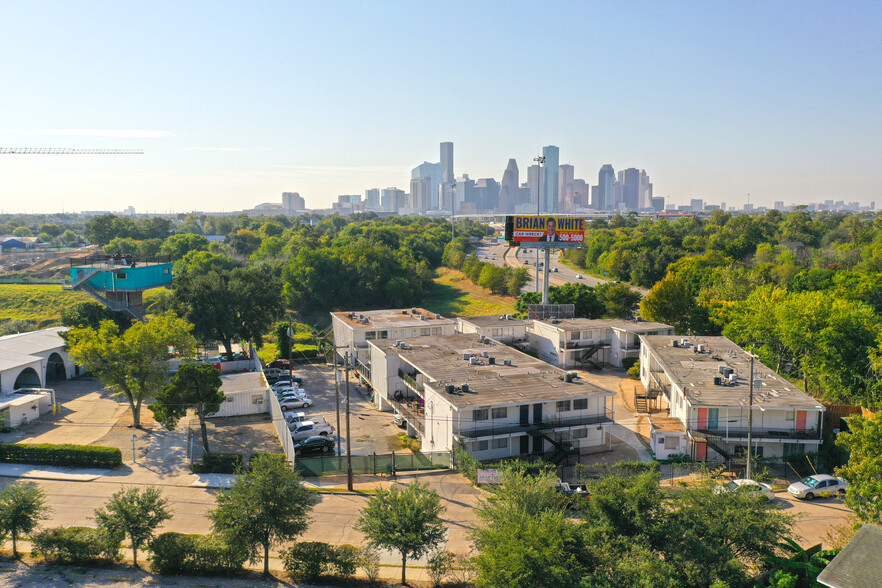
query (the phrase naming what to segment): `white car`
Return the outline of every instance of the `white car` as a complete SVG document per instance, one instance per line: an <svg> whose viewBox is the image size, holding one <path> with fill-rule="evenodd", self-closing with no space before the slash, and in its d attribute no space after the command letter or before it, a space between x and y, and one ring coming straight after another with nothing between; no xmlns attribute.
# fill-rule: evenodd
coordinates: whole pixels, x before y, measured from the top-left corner
<svg viewBox="0 0 882 588"><path fill-rule="evenodd" d="M285 388L274 391L276 396L289 395L293 394L302 396L306 394L304 390L299 388Z"/></svg>
<svg viewBox="0 0 882 588"><path fill-rule="evenodd" d="M714 488L714 492L719 494L721 493L742 492L757 496L763 496L769 500L774 500L774 494L771 487L767 484L748 479L735 479L723 485Z"/></svg>
<svg viewBox="0 0 882 588"><path fill-rule="evenodd" d="M287 398L284 400L280 400L280 406L283 411L286 411L298 408L306 408L312 405L312 400L308 398Z"/></svg>
<svg viewBox="0 0 882 588"><path fill-rule="evenodd" d="M397 426L399 427L403 427L405 423L403 416L399 413L395 412L393 419L393 423Z"/></svg>
<svg viewBox="0 0 882 588"><path fill-rule="evenodd" d="M576 278L580 280L584 278L583 277L582 274L577 274Z"/></svg>
<svg viewBox="0 0 882 588"><path fill-rule="evenodd" d="M823 474L815 474L807 477L798 482L791 484L788 488L788 492L794 497L807 500L812 500L816 497L829 497L844 494L848 486L848 482L832 476Z"/></svg>

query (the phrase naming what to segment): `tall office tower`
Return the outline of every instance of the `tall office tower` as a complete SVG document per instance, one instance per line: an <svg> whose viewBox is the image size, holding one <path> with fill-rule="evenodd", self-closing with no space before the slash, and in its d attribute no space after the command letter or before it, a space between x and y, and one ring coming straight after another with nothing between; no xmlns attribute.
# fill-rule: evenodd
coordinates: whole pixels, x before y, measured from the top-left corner
<svg viewBox="0 0 882 588"><path fill-rule="evenodd" d="M300 210L305 210L305 200L296 192L283 192L282 199L283 208L289 213Z"/></svg>
<svg viewBox="0 0 882 588"><path fill-rule="evenodd" d="M510 159L503 175L500 190L499 206L498 212L507 214L508 213L514 212L516 204L518 204L519 176L519 170L515 159Z"/></svg>
<svg viewBox="0 0 882 588"><path fill-rule="evenodd" d="M501 189L499 183L494 178L481 178L474 183L473 192L473 200L478 211L491 212L495 212L499 210Z"/></svg>
<svg viewBox="0 0 882 588"><path fill-rule="evenodd" d="M453 214L466 212L473 213L477 211L474 200L474 191L475 181L470 179L467 173L459 178L457 178L451 192L452 196L453 210Z"/></svg>
<svg viewBox="0 0 882 588"><path fill-rule="evenodd" d="M559 189L558 183L559 169L559 148L555 146L545 146L542 150L542 154L545 158L544 169L544 184L542 188L542 212L547 213L553 213L558 211L557 208Z"/></svg>
<svg viewBox="0 0 882 588"><path fill-rule="evenodd" d="M369 189L365 190L365 199L366 205L368 209L376 209L380 207L380 193L379 189Z"/></svg>
<svg viewBox="0 0 882 588"><path fill-rule="evenodd" d="M784 202L782 201L775 201L774 206L775 209L779 211L783 211L784 209Z"/></svg>
<svg viewBox="0 0 882 588"><path fill-rule="evenodd" d="M430 177L421 177L411 179L410 186L410 191L412 207L421 214L431 209L432 193L432 182Z"/></svg>
<svg viewBox="0 0 882 588"><path fill-rule="evenodd" d="M601 167L598 176L598 198L595 206L596 210L611 211L615 209L616 175L612 165L606 164Z"/></svg>
<svg viewBox="0 0 882 588"><path fill-rule="evenodd" d="M406 206L404 190L400 190L395 187L391 187L381 190L381 210L386 211L397 212L401 208Z"/></svg>
<svg viewBox="0 0 882 588"><path fill-rule="evenodd" d="M440 206L444 208L448 207L452 201L451 197L453 189L451 185L457 181L454 174L453 147L453 142L441 142L440 147L441 187L440 195L443 201Z"/></svg>
<svg viewBox="0 0 882 588"><path fill-rule="evenodd" d="M574 166L567 164L563 164L558 167L559 172L558 183L558 196L556 212L568 213L572 212L574 205L573 191L574 171Z"/></svg>
<svg viewBox="0 0 882 588"><path fill-rule="evenodd" d="M690 199L690 207L694 212L698 212L703 211L704 207L703 199Z"/></svg>
<svg viewBox="0 0 882 588"><path fill-rule="evenodd" d="M649 180L649 177L644 170L640 170L639 179L639 198L638 209L647 209L652 207L652 184Z"/></svg>
<svg viewBox="0 0 882 588"><path fill-rule="evenodd" d="M720 209L721 210L724 212L728 211L727 210L726 204L725 202L721 202Z"/></svg>
<svg viewBox="0 0 882 588"><path fill-rule="evenodd" d="M537 165L531 165L528 169L528 174L527 183L530 190L530 201L535 207L539 205L540 190L542 192L541 196L544 198L544 190L543 186L546 174L546 170Z"/></svg>
<svg viewBox="0 0 882 588"><path fill-rule="evenodd" d="M574 179L572 183L573 202L575 208L588 208L590 201L590 188L584 180L580 179Z"/></svg>
<svg viewBox="0 0 882 588"><path fill-rule="evenodd" d="M640 178L639 171L635 168L629 168L619 172L619 182L621 186L621 193L620 202L626 210L638 210L639 206L639 200Z"/></svg>
<svg viewBox="0 0 882 588"><path fill-rule="evenodd" d="M425 162L413 168L411 175L411 179L425 178L429 178L430 182L430 197L425 210L431 210L438 209L438 194L441 183L441 163L436 163Z"/></svg>
<svg viewBox="0 0 882 588"><path fill-rule="evenodd" d="M665 208L665 197L653 197L651 200L651 207L657 212L663 212Z"/></svg>
<svg viewBox="0 0 882 588"><path fill-rule="evenodd" d="M598 210L603 209L599 204L600 195L599 197L599 185L594 185L590 187L591 193L591 197L589 207L593 209Z"/></svg>

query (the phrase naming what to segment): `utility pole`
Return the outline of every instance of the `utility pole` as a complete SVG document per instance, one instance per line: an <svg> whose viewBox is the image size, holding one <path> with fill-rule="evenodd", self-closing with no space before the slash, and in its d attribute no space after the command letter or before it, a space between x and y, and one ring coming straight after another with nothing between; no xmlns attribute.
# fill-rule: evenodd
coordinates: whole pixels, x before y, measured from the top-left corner
<svg viewBox="0 0 882 588"><path fill-rule="evenodd" d="M749 391L748 414L748 433L747 442L748 446L746 472L745 476L747 479L751 479L751 466L753 449L752 442L753 401L754 375L754 355L750 354L750 372Z"/></svg>
<svg viewBox="0 0 882 588"><path fill-rule="evenodd" d="M349 491L353 491L353 476L351 458L351 445L350 422L350 400L349 377L349 353L347 350L345 357L346 397L346 435L347 457L347 487Z"/></svg>
<svg viewBox="0 0 882 588"><path fill-rule="evenodd" d="M294 333L293 328L290 322L287 330L288 356L288 362L289 382L293 383L293 374L292 355L293 339Z"/></svg>
<svg viewBox="0 0 882 588"><path fill-rule="evenodd" d="M337 353L336 348L333 350L334 364L334 374L336 398L336 426L339 436L340 426L340 381L339 383L340 374L337 365ZM337 456L341 457L341 447L339 443L337 443Z"/></svg>

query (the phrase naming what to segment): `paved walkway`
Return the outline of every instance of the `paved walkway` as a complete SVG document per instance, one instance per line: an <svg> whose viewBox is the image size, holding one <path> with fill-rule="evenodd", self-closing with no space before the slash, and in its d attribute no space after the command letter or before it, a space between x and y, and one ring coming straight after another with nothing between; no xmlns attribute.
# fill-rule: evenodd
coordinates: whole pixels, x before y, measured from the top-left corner
<svg viewBox="0 0 882 588"><path fill-rule="evenodd" d="M592 372L579 370L578 373L580 378L615 392L613 397L614 417L615 422L610 429L612 435L625 443L637 452L638 458L644 462L654 461L652 455L637 434L637 426L638 416L622 401L618 385L622 379L627 377L624 371L618 370L614 371Z"/></svg>

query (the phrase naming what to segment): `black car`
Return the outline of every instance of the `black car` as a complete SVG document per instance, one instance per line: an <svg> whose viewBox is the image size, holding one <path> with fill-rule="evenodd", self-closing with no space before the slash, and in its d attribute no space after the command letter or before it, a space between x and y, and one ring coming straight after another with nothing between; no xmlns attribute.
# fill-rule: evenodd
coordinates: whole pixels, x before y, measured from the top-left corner
<svg viewBox="0 0 882 588"><path fill-rule="evenodd" d="M312 436L294 444L295 452L297 456L310 453L327 453L333 450L335 445L335 441L327 436Z"/></svg>

